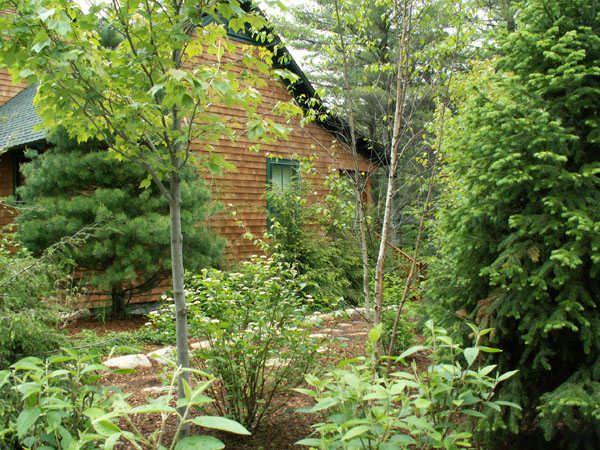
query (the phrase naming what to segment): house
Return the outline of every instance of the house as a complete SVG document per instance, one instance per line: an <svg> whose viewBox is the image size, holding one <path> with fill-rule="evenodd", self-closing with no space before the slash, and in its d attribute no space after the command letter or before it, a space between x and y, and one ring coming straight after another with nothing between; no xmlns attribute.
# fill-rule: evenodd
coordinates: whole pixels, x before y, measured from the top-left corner
<svg viewBox="0 0 600 450"><path fill-rule="evenodd" d="M359 139L358 146L359 156L354 158L347 143L349 139L347 127L344 122L329 114L324 114L325 119L302 127L299 121L293 124L288 140L272 144L262 144L259 152L252 152L248 150L254 143L243 135L235 143L223 140L214 145L214 151L236 167L236 171L230 171L208 181L215 199L224 205L224 211L211 219L211 228L228 240L227 255L233 259L243 259L257 252L252 242L241 237L247 231L260 236L267 228L266 186L270 183L286 185L298 168L298 158L311 158L315 171L305 177L314 189L314 201L326 196L325 179L331 171L354 171L357 166L361 172L370 173L378 164L379 152L365 139ZM24 160L23 152L26 147L44 148L46 133L36 127L40 122L32 103L35 93L35 86L14 85L6 72L0 72L0 149L9 149L0 156L0 197L13 194L17 186L25 181L20 177L19 166ZM293 96L302 107L308 99L316 97L315 91L303 72L286 50L282 49L285 55L278 54L274 61L286 61L285 63L273 62L297 74L299 79L293 84L277 79L260 88L264 104L264 111L271 111L276 102L289 100ZM242 70L242 48L248 45L263 45L248 37L230 32L228 36L237 50L223 56L224 61ZM10 207L0 204L0 226L11 222L15 213ZM232 118L240 113L233 108L215 105L214 109L227 118ZM207 54L201 57L201 63L211 63L213 56ZM199 143L194 149L201 152ZM273 120L284 120L273 116ZM243 223L245 228L240 227L239 222Z"/></svg>

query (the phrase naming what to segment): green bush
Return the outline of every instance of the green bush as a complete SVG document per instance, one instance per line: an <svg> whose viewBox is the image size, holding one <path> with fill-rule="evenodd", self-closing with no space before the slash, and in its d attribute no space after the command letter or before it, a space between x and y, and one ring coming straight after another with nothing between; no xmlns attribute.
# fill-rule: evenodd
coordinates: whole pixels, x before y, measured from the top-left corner
<svg viewBox="0 0 600 450"><path fill-rule="evenodd" d="M204 270L201 274L187 277L187 295L189 330L192 337L202 340L206 345L195 353L204 362L206 371L216 377L217 381L210 389L220 413L237 420L251 430L255 429L266 415L273 413L280 406L273 403L274 396L285 389L297 386L314 361L317 344L309 337L310 331L304 320L307 310L299 293L301 288L296 271L285 264L265 257L256 257L253 261L241 263L239 272L224 272L216 270ZM169 304L150 316L153 328L163 336L174 336L173 305Z"/></svg>
<svg viewBox="0 0 600 450"><path fill-rule="evenodd" d="M204 394L214 381L203 372L189 370L194 385L185 384L185 397L177 401L179 412L173 404L173 395L180 369L176 369L172 375L166 394L150 400L144 404L134 406L127 401L128 395L117 390L102 387L99 382L100 375L109 369L96 362L96 357L91 354L84 356L70 351L44 360L32 357L25 358L12 365L10 370L0 371L0 444L3 449L16 448L49 449L64 450L111 449L120 444L126 448L172 449L179 450L192 448L213 449L223 449L225 444L212 436L200 435L188 436L174 443L182 427L192 425L244 435L250 434L243 426L232 420L216 416L196 415L213 400ZM135 416L160 413L160 420L155 430L150 435L136 426ZM167 438L166 422L176 418L177 427L173 437Z"/></svg>
<svg viewBox="0 0 600 450"><path fill-rule="evenodd" d="M25 250L16 246L10 237L6 235L0 239L0 369L6 368L18 359L30 355L41 355L56 349L64 342L63 335L55 329L58 319L58 308L47 300L51 297L57 295L60 280L65 279L67 271L65 265L55 262L59 259L47 254L39 258L35 258Z"/></svg>
<svg viewBox="0 0 600 450"><path fill-rule="evenodd" d="M296 267L306 283L305 291L313 297L313 309L328 310L339 308L342 302L359 304L362 294L362 269L358 243L354 226L354 203L344 200L348 195L349 185L340 177L329 177L327 184L329 192L324 202L317 204L309 200L311 188L307 183L301 183L294 189L283 191L273 189L267 192L267 197L270 208L270 227L267 237L271 247L266 250L283 261Z"/></svg>
<svg viewBox="0 0 600 450"><path fill-rule="evenodd" d="M101 370L107 370L104 366L95 363L93 355L82 357L72 352L55 355L43 360L35 357L28 357L20 360L11 366L10 370L0 371L0 405L2 406L0 416L0 443L3 448L20 448L87 449L98 448L90 443L86 445L74 446L80 437L93 432L92 423L86 412L90 409L110 404L106 391L98 383Z"/></svg>
<svg viewBox="0 0 600 450"><path fill-rule="evenodd" d="M492 399L498 384L513 376L516 372L498 373L495 365L479 367L478 356L483 352L494 352L498 350L481 345L482 338L491 331L472 328L474 339L473 346L463 348L452 340L444 330L436 327L430 320L427 324L427 344L409 348L395 360L404 365L419 351L428 358L429 366L420 369L414 361L407 368L401 367L389 373L380 366L375 356L375 348L381 334L381 325L372 329L368 338L369 356L343 362L334 370L322 377L308 376L307 381L312 389L296 389L315 399L315 405L302 410L309 413L326 414L326 420L313 426L315 436L300 440L298 444L325 450L342 449L424 449L439 448L446 449L471 448L474 430L478 427L478 420L485 420L487 411L510 407L519 408L514 404Z"/></svg>

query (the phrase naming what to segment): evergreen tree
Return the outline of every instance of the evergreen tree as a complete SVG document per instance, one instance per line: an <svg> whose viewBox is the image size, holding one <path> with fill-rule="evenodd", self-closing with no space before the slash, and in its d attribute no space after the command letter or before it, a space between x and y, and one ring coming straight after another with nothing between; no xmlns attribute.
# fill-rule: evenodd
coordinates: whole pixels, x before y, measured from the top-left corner
<svg viewBox="0 0 600 450"><path fill-rule="evenodd" d="M541 436L553 442L552 448L596 448L600 433L600 154L597 147L600 141L600 0L531 0L520 5L515 32L505 34L500 40L499 55L494 67L482 65L461 89L457 115L447 123L445 141L449 184L436 232L440 258L429 269L428 295L438 314L448 318L448 311L494 328L495 345L505 351L497 358L502 370L519 369L521 373L502 390L505 397L523 405L523 414L508 421L519 437L510 437L511 448L548 448Z"/></svg>
<svg viewBox="0 0 600 450"><path fill-rule="evenodd" d="M146 176L142 168L132 162L120 162L110 157L101 144L78 144L67 138L65 131L58 131L50 138L54 146L23 167L26 183L18 192L26 206L18 218L20 239L26 247L37 254L83 227L93 225L88 240L82 245L70 250L70 255L82 271L83 281L111 296L113 314L120 315L124 313L124 307L131 296L149 291L167 278L170 272L169 211L168 203L155 186L144 189L139 185ZM197 270L214 263L222 248L222 241L209 232L203 224L210 210L208 191L199 178L194 168L190 167L183 192L183 232L185 236L185 262L188 269Z"/></svg>

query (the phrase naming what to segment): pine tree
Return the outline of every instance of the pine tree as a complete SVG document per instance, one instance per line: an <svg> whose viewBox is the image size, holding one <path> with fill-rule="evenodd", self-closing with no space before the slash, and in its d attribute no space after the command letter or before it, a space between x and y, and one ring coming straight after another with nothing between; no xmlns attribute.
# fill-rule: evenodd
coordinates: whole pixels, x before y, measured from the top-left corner
<svg viewBox="0 0 600 450"><path fill-rule="evenodd" d="M167 278L170 272L169 218L168 202L153 185L145 190L139 185L146 176L140 167L130 162L120 162L110 157L101 144L78 144L67 138L65 131L57 131L51 138L53 146L23 167L26 183L18 192L26 207L18 218L20 239L27 248L38 254L51 245L87 226L91 226L90 236L85 244L71 250L69 255L80 269L85 282L111 297L113 314L122 315L128 299L133 295L147 292ZM209 192L191 167L183 195L183 230L185 237L185 262L188 269L197 270L214 263L222 248L222 241L209 232L204 224L210 209Z"/></svg>
<svg viewBox="0 0 600 450"><path fill-rule="evenodd" d="M521 4L515 31L502 37L495 66L481 65L461 90L457 114L448 123L445 143L447 150L449 190L438 217L437 231L439 258L431 267L427 293L437 312L447 318L456 313L495 329L495 345L505 350L497 359L503 370L520 369L520 373L501 394L523 406L523 414L508 421L520 438L510 437L511 448L548 448L541 436L553 441L553 448L596 448L600 433L600 155L597 148L600 141L600 2L596 0L532 0Z"/></svg>

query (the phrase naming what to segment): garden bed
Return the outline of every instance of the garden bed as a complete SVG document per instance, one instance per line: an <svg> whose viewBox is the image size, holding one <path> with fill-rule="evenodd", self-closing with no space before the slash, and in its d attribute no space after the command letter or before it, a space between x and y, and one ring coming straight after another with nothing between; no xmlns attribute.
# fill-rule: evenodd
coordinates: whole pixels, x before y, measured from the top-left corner
<svg viewBox="0 0 600 450"><path fill-rule="evenodd" d="M293 444L311 433L311 425L320 419L318 415L301 413L296 409L312 405L312 400L306 396L287 390L276 396L274 402L278 407L277 413L265 419L259 428L250 436L240 436L212 431L202 430L202 434L212 434L226 443L226 448L239 449L280 449L297 448ZM369 325L357 314L344 318L327 318L319 325L314 328L313 333L324 342L319 351L319 359L316 365L319 375L341 360L364 354L364 347ZM129 402L134 405L140 405L146 402L148 398L166 394L161 389L169 370L152 360L152 367L135 369L132 373L109 373L103 377L102 384L116 387L129 394ZM122 320L99 322L89 320L77 322L69 326L69 333L76 333L85 330L92 330L97 333L135 331L145 322L135 319L128 323ZM136 416L136 426L145 433L150 434L160 426L160 415ZM175 433L175 421L173 420L166 425L166 435L170 437ZM142 350L146 351L156 350L156 346L148 346Z"/></svg>

